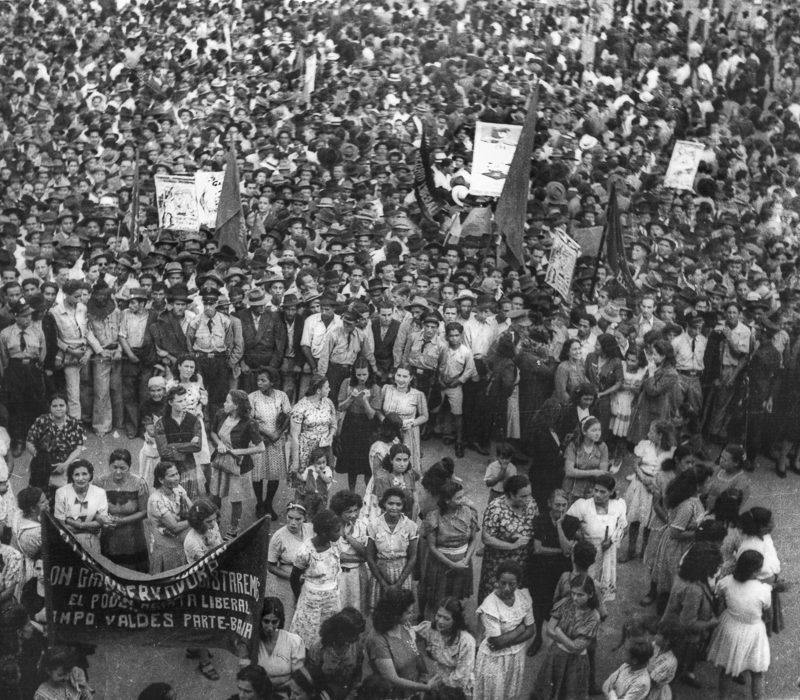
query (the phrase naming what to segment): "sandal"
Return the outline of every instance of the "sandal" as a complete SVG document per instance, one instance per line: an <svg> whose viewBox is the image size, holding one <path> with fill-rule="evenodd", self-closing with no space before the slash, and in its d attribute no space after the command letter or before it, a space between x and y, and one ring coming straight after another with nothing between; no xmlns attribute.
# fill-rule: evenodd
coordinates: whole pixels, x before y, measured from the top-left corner
<svg viewBox="0 0 800 700"><path fill-rule="evenodd" d="M220 679L219 674L211 662L207 662L206 664L199 664L198 669L208 680L216 681Z"/></svg>

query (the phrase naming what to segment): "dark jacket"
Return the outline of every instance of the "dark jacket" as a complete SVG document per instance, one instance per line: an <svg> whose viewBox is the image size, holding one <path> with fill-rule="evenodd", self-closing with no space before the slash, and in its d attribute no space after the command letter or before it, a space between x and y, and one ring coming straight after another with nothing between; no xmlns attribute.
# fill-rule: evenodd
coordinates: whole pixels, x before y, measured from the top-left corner
<svg viewBox="0 0 800 700"><path fill-rule="evenodd" d="M305 315L300 313L296 314L292 337L288 337L288 323L282 311L279 314L283 325L284 331L287 335L287 350L291 347L294 351L294 359L295 365L302 367L306 365L306 359L301 347L302 333L305 320Z"/></svg>
<svg viewBox="0 0 800 700"><path fill-rule="evenodd" d="M153 322L149 324L148 332L152 341L156 348L167 352L176 359L188 352L187 340L180 324L180 320L176 317L172 311L162 311Z"/></svg>
<svg viewBox="0 0 800 700"><path fill-rule="evenodd" d="M244 343L244 350L243 361L253 369L259 366L264 366L268 365L276 369L280 368L286 350L287 342L286 326L276 313L265 309L260 316L257 328L254 322L254 318L250 309L244 309L236 314L242 324L242 331Z"/></svg>

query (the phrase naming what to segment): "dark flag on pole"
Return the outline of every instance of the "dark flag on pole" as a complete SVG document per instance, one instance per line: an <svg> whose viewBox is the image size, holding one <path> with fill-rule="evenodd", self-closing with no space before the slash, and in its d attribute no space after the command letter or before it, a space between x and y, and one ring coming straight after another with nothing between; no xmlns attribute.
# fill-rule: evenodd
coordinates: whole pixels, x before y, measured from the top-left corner
<svg viewBox="0 0 800 700"><path fill-rule="evenodd" d="M533 153L538 107L538 84L528 105L527 115L512 160L495 213L495 221L505 240L509 251L521 266L525 264L524 257L523 236L530 186L531 157Z"/></svg>
<svg viewBox="0 0 800 700"><path fill-rule="evenodd" d="M414 190L417 202L424 217L432 221L440 221L443 208L437 196L430 161L430 151L425 126L423 122L421 133L421 142L417 158L414 165Z"/></svg>
<svg viewBox="0 0 800 700"><path fill-rule="evenodd" d="M239 258L245 257L247 253L247 238L240 189L238 168L234 143L232 142L226 158L226 168L217 212L215 237L221 249L227 247Z"/></svg>
<svg viewBox="0 0 800 700"><path fill-rule="evenodd" d="M612 185L607 208L606 255L606 259L620 285L630 291L636 287L628 265L626 252L622 232L616 185ZM600 256L604 250L601 245Z"/></svg>

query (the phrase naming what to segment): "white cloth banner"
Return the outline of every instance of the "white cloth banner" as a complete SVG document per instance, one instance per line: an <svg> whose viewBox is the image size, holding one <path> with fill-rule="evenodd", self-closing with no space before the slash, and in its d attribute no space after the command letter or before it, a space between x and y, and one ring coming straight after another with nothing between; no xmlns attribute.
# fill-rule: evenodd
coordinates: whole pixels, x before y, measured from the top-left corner
<svg viewBox="0 0 800 700"><path fill-rule="evenodd" d="M477 122L476 127L473 156L472 177L469 190L470 194L477 196L488 196L499 197L502 192L506 177L522 131L522 126Z"/></svg>
<svg viewBox="0 0 800 700"><path fill-rule="evenodd" d="M155 175L156 197L160 228L182 231L199 231L195 180L194 176Z"/></svg>
<svg viewBox="0 0 800 700"><path fill-rule="evenodd" d="M694 182L702 155L705 148L703 144L689 141L676 141L664 181L664 187L693 191Z"/></svg>
<svg viewBox="0 0 800 700"><path fill-rule="evenodd" d="M223 172L204 172L195 173L197 216L199 225L208 227L213 231L216 227L216 218L224 176Z"/></svg>
<svg viewBox="0 0 800 700"><path fill-rule="evenodd" d="M566 300L569 296L574 271L578 257L581 252L581 246L565 233L557 230L554 234L554 240L545 282Z"/></svg>

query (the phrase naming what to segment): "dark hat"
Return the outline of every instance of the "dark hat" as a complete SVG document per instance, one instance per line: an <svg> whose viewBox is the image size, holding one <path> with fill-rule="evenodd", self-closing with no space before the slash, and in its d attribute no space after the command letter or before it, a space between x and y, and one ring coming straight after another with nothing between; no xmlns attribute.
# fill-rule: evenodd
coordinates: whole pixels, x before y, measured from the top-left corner
<svg viewBox="0 0 800 700"><path fill-rule="evenodd" d="M221 296L221 291L216 289L204 289L201 293L201 297L204 303L210 301L217 302Z"/></svg>
<svg viewBox="0 0 800 700"><path fill-rule="evenodd" d="M17 301L11 305L10 310L12 314L16 317L32 314L34 310L26 300L25 298L22 298Z"/></svg>
<svg viewBox="0 0 800 700"><path fill-rule="evenodd" d="M550 340L542 329L535 328L529 332L529 337L531 341L547 344Z"/></svg>
<svg viewBox="0 0 800 700"><path fill-rule="evenodd" d="M282 307L296 307L302 303L295 294L286 294L283 298L281 304Z"/></svg>
<svg viewBox="0 0 800 700"><path fill-rule="evenodd" d="M250 306L266 306L269 302L267 295L262 289L254 289L249 292L247 296L247 304Z"/></svg>
<svg viewBox="0 0 800 700"><path fill-rule="evenodd" d="M189 297L188 288L182 284L178 284L168 289L166 297L168 302L182 301L187 302L189 301Z"/></svg>

